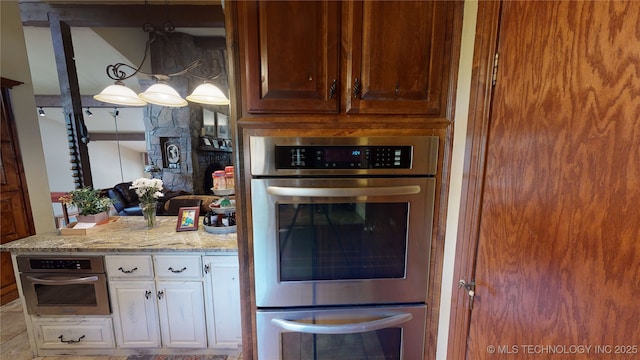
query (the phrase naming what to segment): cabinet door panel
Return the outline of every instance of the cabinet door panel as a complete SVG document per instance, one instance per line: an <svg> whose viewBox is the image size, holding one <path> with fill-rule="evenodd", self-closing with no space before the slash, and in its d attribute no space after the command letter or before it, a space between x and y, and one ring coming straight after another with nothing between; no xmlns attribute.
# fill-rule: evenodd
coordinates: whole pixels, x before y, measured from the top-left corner
<svg viewBox="0 0 640 360"><path fill-rule="evenodd" d="M442 115L446 105L450 56L450 25L448 19L448 9L453 5L445 1L406 1L396 2L374 1L348 3L349 10L352 20L348 38L352 52L351 63L347 65L351 91L347 96L347 111L351 113L413 114Z"/></svg>
<svg viewBox="0 0 640 360"><path fill-rule="evenodd" d="M248 113L306 113L315 112L338 113L338 94L330 96L330 89L334 81L338 83L339 53L339 3L334 1L271 1L251 2L247 1L238 3L240 17L239 32L241 40L241 58L245 59L245 66L241 71Z"/></svg>
<svg viewBox="0 0 640 360"><path fill-rule="evenodd" d="M239 280L239 265L237 256L208 256L203 259L210 266L209 276L207 276L206 284L207 298L212 300L207 313L209 319L214 321L208 325L209 335L209 347L222 349L227 348L235 349L240 347L242 340L240 299Z"/></svg>
<svg viewBox="0 0 640 360"><path fill-rule="evenodd" d="M158 306L160 318L163 345L169 348L207 348L204 302L203 282L188 281L186 282L172 281L160 281L158 284Z"/></svg>
<svg viewBox="0 0 640 360"><path fill-rule="evenodd" d="M110 294L113 311L114 324L118 346L124 348L135 348L160 347L160 336L155 293L154 281L123 281L121 282L110 282Z"/></svg>

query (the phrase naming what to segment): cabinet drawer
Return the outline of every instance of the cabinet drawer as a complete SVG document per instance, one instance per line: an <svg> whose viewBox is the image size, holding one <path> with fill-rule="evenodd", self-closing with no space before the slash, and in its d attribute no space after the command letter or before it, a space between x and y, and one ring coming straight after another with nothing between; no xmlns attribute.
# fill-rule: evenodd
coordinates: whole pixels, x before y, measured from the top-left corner
<svg viewBox="0 0 640 360"><path fill-rule="evenodd" d="M155 256L155 273L157 278L170 279L174 279L178 278L182 279L191 278L202 278L202 272L201 257L192 255L178 256L168 255L166 256Z"/></svg>
<svg viewBox="0 0 640 360"><path fill-rule="evenodd" d="M153 267L151 255L115 255L113 256L105 256L106 269L109 279L153 279Z"/></svg>
<svg viewBox="0 0 640 360"><path fill-rule="evenodd" d="M41 318L32 320L38 349L62 349L69 350L74 349L97 348L115 348L112 322L110 318L59 318L51 319Z"/></svg>

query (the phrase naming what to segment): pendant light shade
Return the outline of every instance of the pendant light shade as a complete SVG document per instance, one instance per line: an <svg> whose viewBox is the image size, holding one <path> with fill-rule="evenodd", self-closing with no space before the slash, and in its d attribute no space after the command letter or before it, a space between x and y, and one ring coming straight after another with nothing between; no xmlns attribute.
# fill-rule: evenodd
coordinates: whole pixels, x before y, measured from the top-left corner
<svg viewBox="0 0 640 360"><path fill-rule="evenodd" d="M230 102L220 89L214 85L210 83L203 83L196 88L191 95L187 96L186 99L192 102L213 105L228 105Z"/></svg>
<svg viewBox="0 0 640 360"><path fill-rule="evenodd" d="M106 72L109 78L116 81L114 85L108 86L100 94L93 96L97 101L128 106L144 106L148 103L168 107L183 107L188 105L187 101L180 96L178 92L168 85L169 80L175 76L187 75L206 82L197 87L192 94L186 98L191 101L203 104L220 105L229 105L229 101L222 91L215 86L207 82L215 79L222 75L224 71L217 58L211 58L211 64L203 58L196 59L190 63L182 70L169 74L154 74L140 71L150 51L150 45L159 35L168 40L166 33L176 29L169 20L160 28L148 23L143 24L143 31L150 33L149 38L145 44L144 55L138 67L134 67L125 63L118 63L107 65ZM139 73L154 77L159 82L149 87L145 92L137 95L122 82Z"/></svg>
<svg viewBox="0 0 640 360"><path fill-rule="evenodd" d="M173 88L166 84L162 83L158 83L151 86L144 92L138 95L140 99L149 103L163 106L174 107L182 107L188 105L187 101L180 96Z"/></svg>
<svg viewBox="0 0 640 360"><path fill-rule="evenodd" d="M117 81L114 85L107 86L100 94L94 96L95 100L107 103L129 106L142 106L147 105L145 101L141 100L135 92L124 85L121 81Z"/></svg>

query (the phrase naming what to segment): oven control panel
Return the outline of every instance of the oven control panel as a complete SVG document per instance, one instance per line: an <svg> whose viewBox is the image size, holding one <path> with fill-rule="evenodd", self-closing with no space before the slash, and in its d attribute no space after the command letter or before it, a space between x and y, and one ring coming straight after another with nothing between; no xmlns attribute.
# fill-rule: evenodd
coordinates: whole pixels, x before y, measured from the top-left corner
<svg viewBox="0 0 640 360"><path fill-rule="evenodd" d="M411 169L412 146L275 146L275 169Z"/></svg>
<svg viewBox="0 0 640 360"><path fill-rule="evenodd" d="M102 257L98 256L69 256L33 256L25 255L17 257L17 261L18 267L21 272L72 272L95 273L100 273L104 272L104 266Z"/></svg>
<svg viewBox="0 0 640 360"><path fill-rule="evenodd" d="M90 260L74 260L68 259L64 260L50 259L32 259L30 262L31 270L68 270L75 269L77 270L90 269Z"/></svg>

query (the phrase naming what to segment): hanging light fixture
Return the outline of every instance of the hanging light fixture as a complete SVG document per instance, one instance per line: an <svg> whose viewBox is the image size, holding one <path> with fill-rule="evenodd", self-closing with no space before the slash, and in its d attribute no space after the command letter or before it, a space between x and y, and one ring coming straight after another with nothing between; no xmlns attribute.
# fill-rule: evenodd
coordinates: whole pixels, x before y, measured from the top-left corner
<svg viewBox="0 0 640 360"><path fill-rule="evenodd" d="M45 113L42 107L39 107L38 111L38 115L41 117L44 117L45 115Z"/></svg>
<svg viewBox="0 0 640 360"><path fill-rule="evenodd" d="M146 60L151 44L159 35L167 38L165 33L173 31L173 24L166 22L162 30L156 30L154 26L148 23L144 24L143 31L152 33L146 43L144 55L140 65L136 68L127 64L119 63L107 66L106 71L109 78L115 80L115 84L107 87L100 94L93 96L96 100L107 103L130 106L143 106L148 103L171 107L183 107L189 103L179 95L177 91L167 84L170 77L187 74L208 82L197 87L191 95L187 96L187 100L199 103L213 105L229 105L229 100L221 90L209 82L220 76L222 69L220 68L217 74L202 77L192 71L207 64L204 59L198 59L189 64L184 70L170 74L152 74L141 71L142 66ZM144 93L137 94L122 82L138 73L148 75L156 79L157 83L149 87ZM128 75L123 69L128 69L134 71Z"/></svg>
<svg viewBox="0 0 640 360"><path fill-rule="evenodd" d="M85 109L85 114L90 117L94 114L91 112L89 107L87 107L86 111Z"/></svg>

